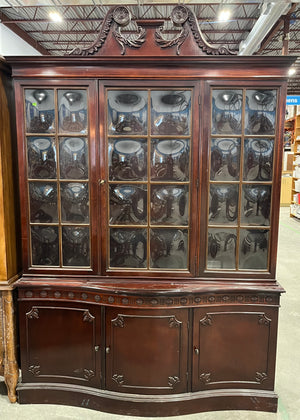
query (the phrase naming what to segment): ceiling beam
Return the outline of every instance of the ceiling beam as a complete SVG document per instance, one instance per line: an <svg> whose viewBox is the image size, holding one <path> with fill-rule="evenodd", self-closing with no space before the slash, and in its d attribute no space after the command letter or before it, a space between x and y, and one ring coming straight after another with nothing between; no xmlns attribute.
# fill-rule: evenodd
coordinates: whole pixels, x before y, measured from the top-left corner
<svg viewBox="0 0 300 420"><path fill-rule="evenodd" d="M2 12L0 12L0 21L3 25L7 27L13 32L43 55L49 55L49 51L39 44L39 42L37 41L29 35L22 29L17 25L13 23L11 24L7 24L9 20L9 18Z"/></svg>
<svg viewBox="0 0 300 420"><path fill-rule="evenodd" d="M119 0L101 0L101 7L104 6L108 7L122 3L123 5L130 6L141 6L141 1L139 0L124 1L120 2ZM55 4L55 8L60 8L68 6L97 6L94 0L85 0L84 4L76 0L68 0L67 5L59 4ZM153 0L149 1L145 0L143 6L171 6L175 4L174 0L166 0L162 1L158 0ZM255 0L247 5L241 1L237 1L227 0L227 3L233 6L247 6L251 6L259 1ZM8 0L6 6L1 6L6 8L13 7L16 9L25 6L20 6L21 1L13 0ZM218 5L224 3L224 0L206 0L204 4L213 5L211 6ZM53 0L43 0L43 4L38 5L38 7L48 8L53 6ZM37 7L37 1L35 0L26 0L26 7ZM192 5L203 5L203 0L194 0L187 4Z"/></svg>
<svg viewBox="0 0 300 420"><path fill-rule="evenodd" d="M8 24L31 23L31 22L40 23L55 23L49 18L34 19L34 20L30 18L26 19L23 18L19 19L10 19L6 16L7 20L6 23ZM103 18L93 18L81 17L79 18L63 18L64 22L99 22L103 21ZM215 23L215 19L213 19L210 17L198 17L197 19L201 26L201 22L210 23ZM238 21L255 21L258 19L251 17L233 17L232 16L231 21L235 20ZM141 19L132 19L132 21L139 20ZM1 11L0 13L0 19L1 17ZM146 19L142 19L146 21L148 20ZM147 19L150 21L153 19ZM2 14L4 15L3 11Z"/></svg>
<svg viewBox="0 0 300 420"><path fill-rule="evenodd" d="M26 30L27 33L34 34L47 34L51 35L55 34L60 34L64 35L69 34L93 34L97 34L99 30L71 30L73 29L67 30L41 30L33 29L31 30ZM246 32L250 32L250 29L246 30L230 30L226 29L222 30L214 30L208 29L210 30L203 29L202 31L203 33L220 34L228 34L226 33L235 34L243 34ZM177 31L173 30L166 30L165 33L174 34L178 33L178 29ZM126 33L125 29L124 31L123 29L122 33Z"/></svg>

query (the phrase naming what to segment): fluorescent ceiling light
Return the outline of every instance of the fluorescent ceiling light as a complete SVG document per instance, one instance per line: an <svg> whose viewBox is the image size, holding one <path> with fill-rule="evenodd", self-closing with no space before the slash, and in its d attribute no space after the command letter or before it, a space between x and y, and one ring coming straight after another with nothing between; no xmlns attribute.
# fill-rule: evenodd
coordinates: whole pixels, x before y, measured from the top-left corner
<svg viewBox="0 0 300 420"><path fill-rule="evenodd" d="M293 67L288 70L288 75L291 76L295 74L296 73L296 69Z"/></svg>
<svg viewBox="0 0 300 420"><path fill-rule="evenodd" d="M61 15L57 12L50 12L49 15L50 19L54 21L55 22L62 22L62 20L63 20Z"/></svg>
<svg viewBox="0 0 300 420"><path fill-rule="evenodd" d="M228 10L225 9L221 11L218 16L218 21L223 22L224 22L228 21L231 15L231 12Z"/></svg>

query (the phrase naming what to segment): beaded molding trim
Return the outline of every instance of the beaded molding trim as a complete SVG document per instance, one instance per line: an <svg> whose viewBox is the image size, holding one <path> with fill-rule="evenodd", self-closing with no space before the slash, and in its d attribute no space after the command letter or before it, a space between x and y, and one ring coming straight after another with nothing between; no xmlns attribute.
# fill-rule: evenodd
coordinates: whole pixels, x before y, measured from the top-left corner
<svg viewBox="0 0 300 420"><path fill-rule="evenodd" d="M63 289L55 290L44 290L40 288L29 290L19 290L19 299L37 300L49 300L76 301L93 303L97 303L110 306L122 306L127 307L131 306L138 307L174 307L183 306L192 307L196 306L221 304L232 305L242 304L263 305L279 305L279 294L261 293L254 294L242 293L227 294L211 293L201 293L185 295L167 296L156 296L158 295L149 296L129 295L125 293L116 295L118 294L84 291L72 291Z"/></svg>

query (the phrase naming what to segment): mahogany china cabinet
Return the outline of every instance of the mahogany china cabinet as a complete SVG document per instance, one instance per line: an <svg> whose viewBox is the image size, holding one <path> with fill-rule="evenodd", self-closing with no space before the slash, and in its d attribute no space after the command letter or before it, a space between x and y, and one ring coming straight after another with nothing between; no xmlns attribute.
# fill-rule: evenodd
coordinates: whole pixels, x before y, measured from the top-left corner
<svg viewBox="0 0 300 420"><path fill-rule="evenodd" d="M277 411L277 399L274 388L278 307L282 289L275 279L281 164L282 135L284 119L287 71L294 59L287 57L238 57L225 47L214 48L205 41L194 15L186 6L176 5L168 21L132 21L129 8L117 6L110 10L94 43L84 49L76 49L67 57L10 57L16 96L23 259L23 274L17 284L22 378L17 388L20 403L44 403L67 404L127 415L162 416L228 409Z"/></svg>

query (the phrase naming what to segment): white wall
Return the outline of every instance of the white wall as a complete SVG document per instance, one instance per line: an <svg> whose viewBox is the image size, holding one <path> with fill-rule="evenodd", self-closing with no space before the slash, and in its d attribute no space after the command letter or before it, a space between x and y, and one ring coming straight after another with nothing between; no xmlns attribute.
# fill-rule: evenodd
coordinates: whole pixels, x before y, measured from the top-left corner
<svg viewBox="0 0 300 420"><path fill-rule="evenodd" d="M41 53L31 46L21 38L4 25L0 23L0 55L4 56L15 55L41 55Z"/></svg>

